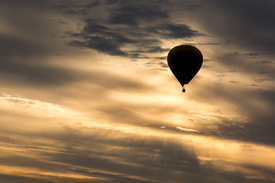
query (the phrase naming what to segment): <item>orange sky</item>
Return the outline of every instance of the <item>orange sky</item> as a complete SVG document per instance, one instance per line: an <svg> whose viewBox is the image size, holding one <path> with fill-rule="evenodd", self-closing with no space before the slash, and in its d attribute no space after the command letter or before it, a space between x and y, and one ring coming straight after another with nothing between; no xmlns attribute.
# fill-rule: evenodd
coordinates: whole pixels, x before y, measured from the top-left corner
<svg viewBox="0 0 275 183"><path fill-rule="evenodd" d="M65 1L5 0L0 3L0 168L0 182L13 183L17 182L44 183L62 182L137 183L165 182L182 183L222 183L226 182L255 183L270 183L275 181L274 114L274 38L274 1L266 1L243 0L227 2L214 0L207 2L201 0L191 1L164 0L160 1L130 1L116 0L94 1ZM186 87L186 93L181 93L181 87L167 66L166 55L171 48L181 44L190 44L200 49L204 57L204 62L200 71Z"/></svg>

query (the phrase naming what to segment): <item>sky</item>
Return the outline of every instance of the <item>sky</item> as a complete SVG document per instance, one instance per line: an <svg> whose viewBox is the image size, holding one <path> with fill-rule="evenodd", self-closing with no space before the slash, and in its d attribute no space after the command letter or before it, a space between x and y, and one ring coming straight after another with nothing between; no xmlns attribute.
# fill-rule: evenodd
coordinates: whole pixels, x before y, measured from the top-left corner
<svg viewBox="0 0 275 183"><path fill-rule="evenodd" d="M0 0L0 171L0 182L11 183L76 183L262 183L270 183L275 182L275 48L275 0L116 0ZM193 45L202 51L204 59L202 67L198 73L185 88L186 92L182 94L182 88L171 72L167 64L167 54L172 47L183 44Z"/></svg>

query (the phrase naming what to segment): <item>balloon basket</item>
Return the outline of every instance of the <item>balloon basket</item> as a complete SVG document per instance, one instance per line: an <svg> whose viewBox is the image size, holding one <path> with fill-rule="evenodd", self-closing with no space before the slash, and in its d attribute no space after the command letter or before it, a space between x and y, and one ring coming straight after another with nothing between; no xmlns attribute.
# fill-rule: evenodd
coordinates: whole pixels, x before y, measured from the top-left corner
<svg viewBox="0 0 275 183"><path fill-rule="evenodd" d="M185 92L185 87L183 87L182 90L182 92Z"/></svg>

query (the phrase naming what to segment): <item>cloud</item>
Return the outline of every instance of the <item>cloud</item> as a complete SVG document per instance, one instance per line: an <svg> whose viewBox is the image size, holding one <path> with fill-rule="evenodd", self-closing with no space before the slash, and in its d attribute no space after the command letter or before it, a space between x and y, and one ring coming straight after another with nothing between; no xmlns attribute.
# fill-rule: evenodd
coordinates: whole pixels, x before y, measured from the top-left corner
<svg viewBox="0 0 275 183"><path fill-rule="evenodd" d="M224 2L213 0L209 2L211 4L204 4L204 8L209 7L213 8L211 12L207 12L200 8L201 13L199 15L201 19L200 23L203 25L205 30L210 31L214 36L222 38L220 39L226 38L230 40L239 47L243 47L248 48L252 51L258 53L271 53L274 48L273 39L274 41L274 36L271 31L275 29L275 26L271 23L275 15L273 11L274 5L271 1L265 1L259 5L257 1L246 1L248 0Z"/></svg>
<svg viewBox="0 0 275 183"><path fill-rule="evenodd" d="M160 52L167 51L167 49L164 49L159 46L154 46L160 42L158 39L146 38L141 39L141 35L133 37L131 34L135 33L135 30L130 27L126 29L122 30L110 29L105 26L99 24L95 24L88 18L87 23L82 32L83 33L78 33L72 34L72 37L80 38L80 40L74 40L70 42L71 46L81 47L85 47L97 50L97 51L111 55L124 56L139 58L141 53L156 52ZM127 45L130 45L133 50L125 51L122 48ZM136 46L144 47L136 50ZM125 31L124 34L120 32Z"/></svg>
<svg viewBox="0 0 275 183"><path fill-rule="evenodd" d="M210 129L206 130L214 136L226 139L236 139L245 142L264 144L270 145L274 144L274 135L271 131L274 129L274 125L273 121L275 117L273 112L271 112L274 107L274 90L256 89L251 89L251 87L243 86L238 79L238 81L230 81L231 85L221 82L207 82L207 79L202 79L205 83L201 86L199 81L193 84L195 85L197 90L189 91L191 96L192 100L197 101L197 99L199 103L211 103L215 106L230 106L234 108L238 108L234 113L239 116L233 120L227 117L219 116L220 122L216 124L217 128L213 130ZM203 121L199 122L203 124Z"/></svg>
<svg viewBox="0 0 275 183"><path fill-rule="evenodd" d="M149 21L149 22L161 19L165 19L169 18L169 15L158 7L159 6L151 6L141 5L129 6L125 5L127 6L122 6L118 8L111 11L113 13L109 16L108 21L108 22L112 24L124 24L130 26L137 26L139 25L139 21Z"/></svg>
<svg viewBox="0 0 275 183"><path fill-rule="evenodd" d="M45 0L38 1L32 0L20 0L22 1L16 0L4 0L0 2L2 3L0 4L6 5L11 8L11 7L16 8L22 7L25 8L36 8L43 9L47 7L49 7L50 3L55 2L50 0L49 1Z"/></svg>
<svg viewBox="0 0 275 183"><path fill-rule="evenodd" d="M167 64L163 62L158 63L162 66L160 67L167 68L168 68L168 64Z"/></svg>
<svg viewBox="0 0 275 183"><path fill-rule="evenodd" d="M0 104L0 163L0 179L7 182L100 182L104 183L115 182L212 182L274 182L274 120L275 97L273 86L274 75L272 46L273 34L268 34L275 28L270 23L273 15L271 11L274 6L271 1L265 1L257 7L259 3L244 0L228 2L211 0L206 3L199 0L193 5L183 1L133 1L115 0L86 2L70 1L28 1L2 0L0 8L1 21L0 50L0 81L1 85ZM183 43L197 45L204 53L207 64L188 86L185 94L181 93L180 86L172 74L167 72L166 53L172 45ZM140 66L144 64L163 69L162 71Z"/></svg>
<svg viewBox="0 0 275 183"><path fill-rule="evenodd" d="M120 129L108 129L109 126L99 126L87 127L79 125L78 127L65 125L51 130L45 129L38 133L34 132L27 132L28 136L25 135L26 131L22 129L20 132L8 132L13 141L3 143L4 138L0 138L2 150L0 153L5 154L12 150L13 153L9 154L10 158L15 158L12 160L6 158L0 168L7 166L11 172L14 167L21 167L21 173L10 177L21 179L33 179L33 181L41 180L51 182L55 180L79 181L116 182L160 182L167 181L180 182L184 181L188 182L192 181L199 182L203 181L208 182L214 181L222 183L224 179L232 181L252 182L248 175L263 174L272 180L274 170L260 168L249 163L244 164L224 159L210 158L204 159L202 163L197 154L213 152L206 149L204 145L214 148L220 148L222 153L223 148L228 146L219 147L220 143L213 141L198 137L193 140L183 135L170 134L165 132L157 131L156 132L143 128L141 131L137 126L131 131ZM197 143L196 149L203 148L202 152L199 151L195 152L192 143ZM230 144L228 149L235 149L234 144ZM228 155L220 153L220 158ZM245 152L240 151L240 156L245 154ZM40 126L37 122L34 127ZM16 152L21 152L18 156ZM0 133L7 135L7 132L4 133ZM28 155L32 155L31 159ZM238 160L238 156L234 159ZM9 177L5 175L1 177Z"/></svg>
<svg viewBox="0 0 275 183"><path fill-rule="evenodd" d="M78 15L88 15L90 9L95 7L99 5L99 3L100 2L96 1L92 3L82 5L78 5L74 2L72 1L62 1L57 4L53 6L54 8L55 9L62 12L67 14Z"/></svg>
<svg viewBox="0 0 275 183"><path fill-rule="evenodd" d="M182 24L160 24L148 29L150 30L150 32L157 34L164 37L168 39L172 39L187 38L191 38L197 36L202 35L204 34L201 34L197 31L196 30L192 30L188 25Z"/></svg>
<svg viewBox="0 0 275 183"><path fill-rule="evenodd" d="M170 50L161 47L162 39L171 39L190 38L202 35L196 31L192 30L189 26L182 24L159 24L146 28L140 28L126 27L122 29L120 28L111 28L110 25L104 25L95 22L97 21L90 19L86 19L86 25L80 33L73 33L70 35L74 38L78 38L80 40L74 40L70 42L70 46L80 47L84 47L96 50L102 53L119 56L126 56L132 58L149 58L144 54L149 53L158 53L167 52ZM130 47L133 50L129 50Z"/></svg>
<svg viewBox="0 0 275 183"><path fill-rule="evenodd" d="M127 98L128 91L122 91L96 92L96 88L90 88L88 83L81 85L71 85L62 90L48 94L48 98L57 98L62 101L62 106L84 114L79 116L62 115L57 112L56 116L50 118L40 115L33 117L37 112L30 113L24 112L19 115L15 112L9 113L10 109L2 110L1 121L9 121L9 123L2 125L0 141L3 149L12 148L13 155L7 150L1 152L21 161L13 161L6 159L1 166L8 167L20 167L22 174L17 176L22 176L49 181L50 175L61 181L66 180L73 182L81 181L114 182L132 181L141 182L158 182L167 181L180 182L184 181L211 182L221 182L225 179L231 181L252 182L247 176L251 175L250 171L266 173L270 178L274 177L272 172L257 169L260 165L253 168L238 163L221 160L209 160L203 164L198 158L201 152L210 155L217 150L208 151L202 146L207 144L212 148L222 149L221 141L213 145L201 134L197 136L173 131L170 122L174 120L170 116L167 129L158 129L152 126L161 124L159 120L149 120L148 115L155 111L155 117L165 114L172 116L182 102L176 103L172 101L168 103L172 98L166 99L168 94L160 97L154 105L147 100L157 94L148 95L150 89L143 94L149 98L144 100L140 97L135 97L134 92L129 95L131 100ZM249 103L250 98L259 98L249 94L244 100L243 94L233 89L224 88L214 93L215 86L207 84L208 87L201 86L205 91L212 92L208 97L202 96L204 100L211 100L213 105L224 106L214 102L228 100L242 109L247 107L242 105L250 106L249 111L259 106ZM258 140L265 137L261 135L256 138L251 138L251 134L257 134L253 125L250 129L248 124L244 124L245 129L238 127L237 121L235 126L230 120L226 125L226 116L218 129L210 131L212 136L216 136L224 138L241 137L237 140ZM36 103L26 100L22 109L33 111L34 107L27 107L33 105L42 105L37 101ZM40 110L45 114L51 114L55 112L45 107ZM110 97L115 93L122 93L122 97ZM228 151L235 156L230 150L238 148L228 146ZM113 85L121 86L116 78ZM134 97L142 103L135 105ZM141 126L140 123L149 123L149 126ZM228 156L224 153L218 152L219 156ZM236 167L232 170L228 170L224 167ZM182 116L186 112L178 111ZM262 96L270 97L265 92ZM17 125L24 120L24 125ZM175 97L175 101L179 101L179 97ZM128 105L122 101L129 101ZM257 153L252 155L247 157L254 157ZM190 90L189 95L195 92ZM35 171L29 169L36 167ZM97 73L103 73L99 69ZM182 119L181 124L186 123ZM273 105L274 100L269 103ZM135 92L140 93L136 88ZM204 119L198 122L203 123ZM22 152L18 156L17 152ZM253 117L258 116L254 113ZM195 101L196 97L191 99Z"/></svg>
<svg viewBox="0 0 275 183"><path fill-rule="evenodd" d="M87 39L89 40L84 42L78 41L71 41L70 44L71 46L80 47L85 47L97 50L103 53L106 53L110 55L125 56L126 54L117 47L119 46L115 44L117 43L111 43L110 40L108 40L104 38L96 36L94 37L91 36Z"/></svg>
<svg viewBox="0 0 275 183"><path fill-rule="evenodd" d="M23 176L10 175L0 174L0 180L1 180L7 183L15 183L22 182L37 183L52 183L52 181L42 180L38 178L30 178Z"/></svg>
<svg viewBox="0 0 275 183"><path fill-rule="evenodd" d="M71 46L88 48L96 50L101 53L116 56L123 56L138 59L146 59L150 58L145 54L167 52L168 49L162 47L164 40L192 38L205 35L185 24L172 23L168 10L159 6L163 3L169 3L156 1L148 3L147 1L127 1L127 4L123 1L106 1L105 8L108 7L110 11L107 17L99 18L92 18L84 20L85 25L81 31L77 33L75 32L71 33L72 38L78 38L70 42Z"/></svg>
<svg viewBox="0 0 275 183"><path fill-rule="evenodd" d="M112 55L117 55L124 56L127 54L120 50L121 45L122 46L128 43L137 43L137 41L133 39L128 38L124 36L120 33L114 31L110 29L105 26L98 24L94 24L92 20L88 18L87 23L83 30L83 33L77 34L75 34L71 35L74 37L78 37L84 39L84 41L72 41L71 40L70 45L80 47L86 47L94 49L99 51L105 53Z"/></svg>
<svg viewBox="0 0 275 183"><path fill-rule="evenodd" d="M8 62L10 62L10 60L7 61L7 59L25 58L30 58L39 56L44 56L48 55L50 51L46 46L38 44L37 42L28 40L29 39L16 38L8 35L2 34L0 37L1 42L0 43L0 50L1 63Z"/></svg>
<svg viewBox="0 0 275 183"><path fill-rule="evenodd" d="M213 49L220 50L210 59L217 63L216 65L223 65L224 67L218 69L225 71L233 70L237 72L242 72L247 74L247 76L251 76L254 80L258 78L270 78L274 79L273 65L268 68L262 64L254 64L254 62L259 62L259 59L271 62L274 56L273 51L274 49L274 34L270 33L275 29L274 24L271 23L275 15L272 10L275 4L271 1L265 1L260 5L255 1L249 1L245 0L233 2L224 2L212 0L208 4L201 1L199 3L202 7L195 11L191 11L189 16L190 22L196 22L207 36L212 37L219 41L213 41L213 43L220 43L217 45L213 45ZM228 52L239 54L238 56L233 57L233 55L228 56ZM226 40L231 40L228 45ZM180 11L177 8L175 12ZM205 42L211 43L212 41ZM203 46L203 44L197 44Z"/></svg>

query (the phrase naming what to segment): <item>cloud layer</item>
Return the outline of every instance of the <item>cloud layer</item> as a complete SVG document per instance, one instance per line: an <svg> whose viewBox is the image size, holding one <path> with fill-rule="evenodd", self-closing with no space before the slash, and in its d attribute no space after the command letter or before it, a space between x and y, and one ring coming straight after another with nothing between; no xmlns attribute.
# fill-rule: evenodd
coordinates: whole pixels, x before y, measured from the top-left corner
<svg viewBox="0 0 275 183"><path fill-rule="evenodd" d="M64 1L2 0L0 4L0 67L0 182L88 182L137 182L141 183L158 182L210 182L270 183L275 181L274 138L274 62L274 5L273 1L235 0L229 2L213 0L207 1L198 0L190 2L173 0L135 1L130 0L80 1ZM179 84L169 71L166 62L167 51L179 44L189 44L197 46L204 54L204 63L202 69L187 87L187 92L183 94Z"/></svg>

